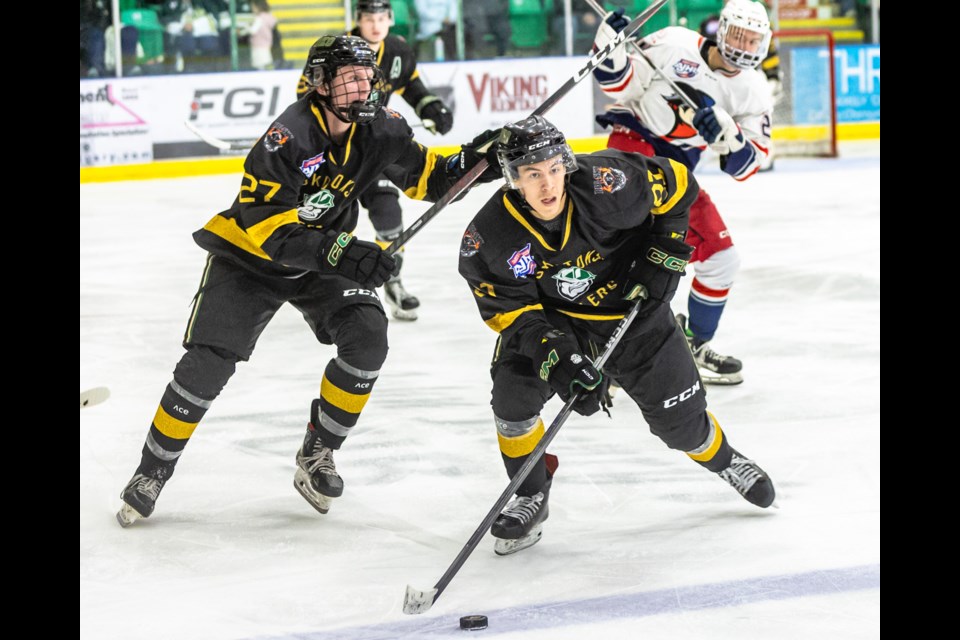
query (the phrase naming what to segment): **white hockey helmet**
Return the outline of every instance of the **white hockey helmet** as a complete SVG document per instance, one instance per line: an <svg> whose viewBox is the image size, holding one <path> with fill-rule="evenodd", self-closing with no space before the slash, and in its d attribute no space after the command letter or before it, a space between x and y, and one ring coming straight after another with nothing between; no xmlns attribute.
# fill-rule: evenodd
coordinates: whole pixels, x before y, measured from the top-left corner
<svg viewBox="0 0 960 640"><path fill-rule="evenodd" d="M716 35L719 52L727 63L742 69L756 69L767 55L771 37L770 23L765 7L761 2L752 0L729 0L722 10Z"/></svg>

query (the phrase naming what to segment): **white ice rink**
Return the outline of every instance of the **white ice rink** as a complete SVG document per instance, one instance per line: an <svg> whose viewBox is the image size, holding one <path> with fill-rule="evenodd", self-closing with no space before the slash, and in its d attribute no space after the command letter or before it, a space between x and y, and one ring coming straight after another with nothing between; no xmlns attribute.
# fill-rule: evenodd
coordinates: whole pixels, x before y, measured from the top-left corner
<svg viewBox="0 0 960 640"><path fill-rule="evenodd" d="M514 638L523 640L880 638L880 164L879 144L843 149L841 160L779 159L775 170L739 184L708 165L697 175L724 215L744 260L714 346L745 361L744 385L709 389L709 403L734 445L770 472L778 491L779 510L754 508L721 480L651 436L636 406L618 396L612 416L571 417L550 449L561 457L542 543L511 557L497 557L487 536L428 613L409 617L400 611L406 584L427 590L442 575L507 483L489 407L488 365L496 335L481 322L469 290L455 271L461 232L492 189L488 184L440 214L408 246L404 282L422 301L420 321L390 324L390 356L360 422L335 459L347 489L325 517L316 513L293 488L294 460L324 368L335 348L318 344L295 309L283 308L194 434L152 517L122 530L114 519L121 490L137 465L147 428L182 350L180 342L206 256L189 235L234 199L240 176L80 185L80 390L105 384L113 393L106 403L80 411L80 638L97 639L273 639ZM487 631L459 631L459 616L487 614ZM405 222L411 223L427 206L404 200ZM542 414L548 424L561 405L554 399ZM673 308L686 307L683 288ZM359 233L371 235L364 215Z"/></svg>

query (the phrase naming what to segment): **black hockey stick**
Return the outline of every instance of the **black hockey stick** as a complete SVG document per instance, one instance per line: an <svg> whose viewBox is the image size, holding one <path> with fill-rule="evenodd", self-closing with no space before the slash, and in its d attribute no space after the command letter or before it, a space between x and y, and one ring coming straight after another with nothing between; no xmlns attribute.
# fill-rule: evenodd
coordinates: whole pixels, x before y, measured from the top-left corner
<svg viewBox="0 0 960 640"><path fill-rule="evenodd" d="M406 590L403 607L403 612L407 614L417 614L429 610L445 589L487 532L500 512L529 474L534 466L543 454L571 413L573 406L579 398L582 390L578 389L571 396L564 405L524 464L513 478L449 567L431 590L418 590L408 585ZM625 317L620 321L608 340L603 351L594 363L596 369L601 370L624 334L636 317L647 295L645 288Z"/></svg>
<svg viewBox="0 0 960 640"><path fill-rule="evenodd" d="M665 4L667 0L655 0L622 31L602 49L598 50L587 63L541 104L531 115L535 116L544 114L549 110L577 84L588 75L618 46L639 29ZM484 158L454 183L448 191L394 240L385 250L389 254L394 254L426 224L471 186L488 167L488 161ZM476 150L483 153L496 141L490 141L487 145Z"/></svg>
<svg viewBox="0 0 960 640"><path fill-rule="evenodd" d="M643 58L646 62L654 71L678 96L687 106L695 111L700 108L672 79L668 77L664 71L654 64L641 48L632 40L628 40L627 45L631 47L633 51ZM595 0L585 0L594 10L601 17L606 15L605 9Z"/></svg>

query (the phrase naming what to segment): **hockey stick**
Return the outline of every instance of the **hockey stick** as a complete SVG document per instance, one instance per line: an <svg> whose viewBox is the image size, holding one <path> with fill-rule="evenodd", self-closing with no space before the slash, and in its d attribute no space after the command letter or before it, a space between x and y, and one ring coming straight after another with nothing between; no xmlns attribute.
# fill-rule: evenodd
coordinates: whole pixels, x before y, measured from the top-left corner
<svg viewBox="0 0 960 640"><path fill-rule="evenodd" d="M654 71L680 98L687 106L695 111L700 108L673 80L666 75L664 71L654 64L640 47L633 40L629 40L627 43L632 49L636 53L646 61L646 62ZM597 0L585 0L600 17L604 17L607 13Z"/></svg>
<svg viewBox="0 0 960 640"><path fill-rule="evenodd" d="M588 75L617 47L641 27L665 4L667 0L655 0L642 12L609 42L604 48L599 50L570 78L541 104L531 115L535 116L544 114L548 111L577 84ZM452 185L450 189L423 214L398 236L385 250L389 254L394 254L426 224L471 186L488 167L487 158L482 158L478 163ZM495 141L491 141L476 151L484 153Z"/></svg>
<svg viewBox="0 0 960 640"><path fill-rule="evenodd" d="M108 399L110 395L109 389L106 387L96 387L85 391L80 392L80 409L87 408L101 403Z"/></svg>
<svg viewBox="0 0 960 640"><path fill-rule="evenodd" d="M418 590L408 585L406 590L403 607L403 612L407 614L417 614L429 610L445 589L487 532L500 512L529 474L534 466L543 454L571 413L573 406L579 398L582 390L578 389L572 394L528 458L484 518L453 562L431 590ZM636 317L648 293L644 289L625 317L620 321L608 340L603 351L594 363L596 369L601 370L624 334Z"/></svg>
<svg viewBox="0 0 960 640"><path fill-rule="evenodd" d="M200 130L187 120L184 124L186 128L201 140L209 145L218 149L222 152L248 152L256 142L257 140L238 142L231 142L215 137Z"/></svg>

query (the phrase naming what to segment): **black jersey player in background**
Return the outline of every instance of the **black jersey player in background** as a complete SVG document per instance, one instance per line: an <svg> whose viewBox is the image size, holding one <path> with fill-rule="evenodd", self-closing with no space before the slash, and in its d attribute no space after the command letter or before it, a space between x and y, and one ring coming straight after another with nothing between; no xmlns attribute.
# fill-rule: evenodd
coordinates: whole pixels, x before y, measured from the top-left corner
<svg viewBox="0 0 960 640"><path fill-rule="evenodd" d="M499 335L492 366L492 406L502 459L511 478L520 469L545 432L539 411L556 391L565 401L577 386L584 390L573 410L588 416L600 409L601 374L591 363L644 285L649 297L601 372L613 378L639 406L652 432L669 447L683 452L709 470L717 473L753 504L767 508L775 499L774 485L762 469L733 449L715 417L707 411L704 388L682 331L672 315L669 304L693 249L684 243L690 208L700 190L690 171L674 160L613 150L574 156L562 133L542 117L532 117L503 128L496 152L508 187L494 195L468 225L461 242L459 271L469 284L484 322ZM543 456L491 528L499 555L512 553L538 542L547 514L552 474Z"/></svg>
<svg viewBox="0 0 960 640"><path fill-rule="evenodd" d="M357 0L355 16L357 25L349 34L364 38L376 55L378 65L384 73L385 106L392 94L400 95L411 106L426 128L436 134L447 134L453 127L453 115L441 99L427 89L420 77L414 52L408 43L401 37L388 34L393 22L393 11L389 0ZM377 243L382 247L388 246L403 230L402 212L398 192L389 179L382 176L360 195L360 204L367 209L376 234ZM394 317L403 320L416 320L420 301L405 289L398 271L384 286L384 296L390 306ZM299 98L309 90L306 67L296 90ZM402 268L403 253L395 256Z"/></svg>
<svg viewBox="0 0 960 640"><path fill-rule="evenodd" d="M358 218L357 196L383 174L412 198L435 201L483 157L474 150L497 135L488 131L456 155L444 159L416 142L402 115L382 107L381 76L374 54L363 39L346 35L321 37L310 49L307 75L314 89L283 112L248 154L239 191L231 207L215 216L193 237L209 254L183 341L186 351L176 367L147 434L140 464L121 496L124 504L116 518L125 526L150 514L196 426L235 371L237 362L248 360L260 335L280 307L287 301L300 311L320 343L337 345L337 355L325 365L318 397L312 401L307 432L296 458L295 487L322 514L343 491L343 483L334 466L333 454L351 432L374 387L387 354L387 319L374 289L396 272L396 261L375 243L358 240L351 235ZM481 175L481 183L500 176L498 164Z"/></svg>

